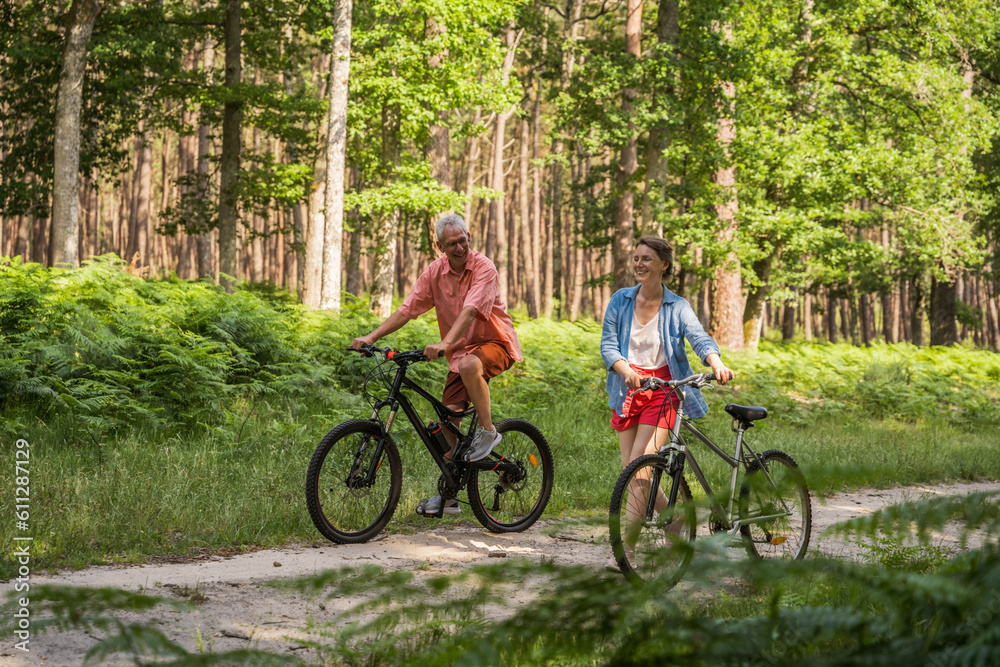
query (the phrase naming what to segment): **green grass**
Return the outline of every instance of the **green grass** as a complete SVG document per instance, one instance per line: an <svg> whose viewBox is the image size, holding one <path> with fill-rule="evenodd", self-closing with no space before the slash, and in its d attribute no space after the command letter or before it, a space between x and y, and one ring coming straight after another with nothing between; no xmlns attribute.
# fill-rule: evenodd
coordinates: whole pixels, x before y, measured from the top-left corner
<svg viewBox="0 0 1000 667"><path fill-rule="evenodd" d="M316 542L322 539L310 522L304 503L304 472L313 450L325 431L349 413L361 415L367 410L346 396L344 409L327 415L311 414L300 406L279 408L260 402L246 422L202 433L158 439L155 432L137 433L100 445L81 442L69 446L48 436L42 427L31 437L31 527L35 568L80 567L95 563L140 562L161 554L192 554L200 550L251 549L297 541ZM754 448L787 450L805 468L813 490L823 494L860 486L885 486L967 479L1000 479L995 429L958 427L940 423L911 424L889 421L843 423L828 418L807 428L774 420L762 422L751 434ZM566 403L528 416L548 437L554 453L556 481L546 516L603 516L621 467L617 441L600 404L584 411ZM435 492L438 471L408 426L394 430L404 466L403 493L389 531L421 530L428 523L411 512L418 500ZM728 470L703 448L695 445L712 484L725 488ZM728 422L715 414L704 425L714 438L728 436ZM457 517L446 517L445 523L475 521L468 509ZM0 539L11 540L14 532L4 525ZM4 561L4 578L13 572L13 561ZM714 413L722 412L718 397L711 398ZM5 486L10 497L12 485L9 477ZM501 408L499 416L514 416Z"/></svg>

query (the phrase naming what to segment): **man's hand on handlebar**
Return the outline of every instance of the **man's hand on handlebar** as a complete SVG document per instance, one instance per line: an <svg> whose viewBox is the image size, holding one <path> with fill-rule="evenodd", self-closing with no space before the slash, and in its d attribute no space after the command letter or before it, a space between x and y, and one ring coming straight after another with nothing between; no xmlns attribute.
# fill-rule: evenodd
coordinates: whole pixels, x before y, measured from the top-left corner
<svg viewBox="0 0 1000 667"><path fill-rule="evenodd" d="M442 342L440 342L435 344L427 345L424 350L424 354L430 361L444 356L449 344Z"/></svg>
<svg viewBox="0 0 1000 667"><path fill-rule="evenodd" d="M361 350L364 345L373 346L376 341L370 334L367 336L359 337L354 339L349 347Z"/></svg>

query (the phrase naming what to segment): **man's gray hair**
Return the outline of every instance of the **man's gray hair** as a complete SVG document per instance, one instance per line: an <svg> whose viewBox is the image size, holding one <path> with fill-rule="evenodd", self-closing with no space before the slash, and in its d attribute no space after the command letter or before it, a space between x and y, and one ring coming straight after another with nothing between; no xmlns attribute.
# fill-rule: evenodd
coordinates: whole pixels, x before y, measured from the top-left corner
<svg viewBox="0 0 1000 667"><path fill-rule="evenodd" d="M443 235L446 229L450 228L462 230L469 237L469 230L462 216L453 213L442 216L436 223L436 232L437 240L443 243Z"/></svg>

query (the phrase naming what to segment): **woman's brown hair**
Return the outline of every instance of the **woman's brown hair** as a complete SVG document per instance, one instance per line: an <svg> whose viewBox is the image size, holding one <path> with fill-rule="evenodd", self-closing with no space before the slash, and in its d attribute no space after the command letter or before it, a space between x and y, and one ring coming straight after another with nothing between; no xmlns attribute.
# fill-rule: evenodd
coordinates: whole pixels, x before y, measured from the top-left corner
<svg viewBox="0 0 1000 667"><path fill-rule="evenodd" d="M650 236L643 236L638 241L636 245L644 245L650 248L666 266L663 272L663 277L671 275L673 270L673 249L671 244L663 238Z"/></svg>

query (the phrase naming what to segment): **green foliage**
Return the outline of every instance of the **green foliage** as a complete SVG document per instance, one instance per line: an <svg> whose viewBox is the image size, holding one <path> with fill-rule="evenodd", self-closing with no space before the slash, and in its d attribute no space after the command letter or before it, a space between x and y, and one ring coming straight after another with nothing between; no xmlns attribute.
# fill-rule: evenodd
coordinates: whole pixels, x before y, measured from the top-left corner
<svg viewBox="0 0 1000 667"><path fill-rule="evenodd" d="M332 369L300 351L299 323L305 320L304 310L279 301L269 302L249 290L229 295L209 283L150 282L127 273L123 264L114 258L100 258L75 271L54 271L10 261L0 265L4 305L0 331L7 345L0 363L0 385L5 409L74 416L94 434L137 427L209 425L225 418L225 405L240 397L276 394L290 397L330 385Z"/></svg>
<svg viewBox="0 0 1000 667"><path fill-rule="evenodd" d="M905 570L920 573L926 573L936 570L946 562L949 554L945 548L915 544L907 544L903 537L894 537L882 535L877 535L869 542L859 540L859 544L863 550L862 561L870 565L876 565L887 568Z"/></svg>
<svg viewBox="0 0 1000 667"><path fill-rule="evenodd" d="M889 549L872 551L883 554L877 566L810 558L805 561L733 561L723 536L699 543L686 585L667 593L654 582L642 587L625 586L620 577L583 568L519 562L477 567L457 575L419 577L409 573L383 573L376 568L339 570L278 584L290 589L341 598L372 594L364 603L345 611L331 624L334 646L315 645L344 664L413 665L685 664L736 665L794 661L798 664L896 664L900 662L958 664L996 654L994 637L1000 631L996 587L1000 580L1000 555L994 542L946 561L930 548L931 562L915 560L910 552L892 557L893 568L885 568ZM890 532L905 531L911 518L927 526L958 517L964 521L966 530L982 529L988 539L999 534L993 493L994 511L974 516L958 508L989 504L945 497L911 504L906 516L885 513L869 518L869 524ZM474 612L486 605L502 608L513 591L527 588L533 602L487 619ZM719 583L735 576L745 583L736 595L719 591ZM841 532L857 532L846 524ZM372 620L351 622L360 616Z"/></svg>
<svg viewBox="0 0 1000 667"><path fill-rule="evenodd" d="M174 5L160 2L131 2L104 6L93 28L83 86L83 104L80 126L80 171L84 174L99 174L109 180L127 166L126 141L136 134L140 123L158 115L162 82L182 78L184 30L167 18ZM53 174L55 103L63 50L63 23L70 7L32 1L10 4L9 22L5 22L2 73L4 84L0 89L0 150L5 156L0 163L0 210L9 215L30 214L46 219Z"/></svg>
<svg viewBox="0 0 1000 667"><path fill-rule="evenodd" d="M733 386L738 395L746 394L774 411L779 418L805 424L822 416L855 416L863 414L877 418L898 419L914 422L937 419L972 424L1000 424L1000 396L994 378L1000 368L996 355L986 351L957 347L936 347L920 348L904 343L890 345L878 344L868 348L812 343L781 345L762 342L759 354L738 356L732 361L739 374Z"/></svg>

